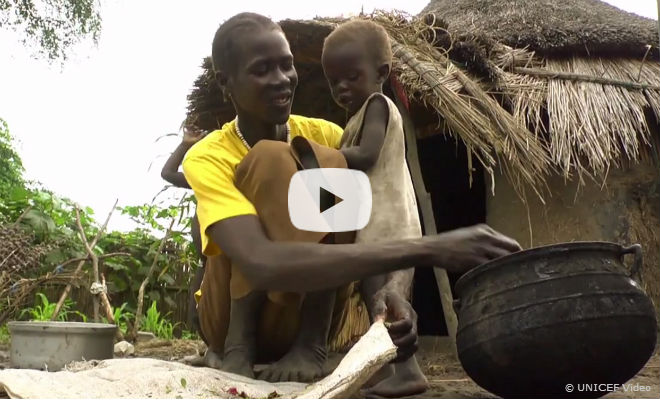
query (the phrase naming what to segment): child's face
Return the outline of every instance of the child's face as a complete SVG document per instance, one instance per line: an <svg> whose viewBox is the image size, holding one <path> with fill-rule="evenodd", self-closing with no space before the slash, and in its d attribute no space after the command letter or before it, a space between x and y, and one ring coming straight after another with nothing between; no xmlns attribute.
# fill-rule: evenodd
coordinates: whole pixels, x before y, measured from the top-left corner
<svg viewBox="0 0 660 400"><path fill-rule="evenodd" d="M333 98L338 105L348 111L351 115L357 112L371 94L382 91L382 84L390 69L385 65L380 67L368 58L363 44L356 42L348 42L324 51L322 58L324 72L329 84Z"/></svg>

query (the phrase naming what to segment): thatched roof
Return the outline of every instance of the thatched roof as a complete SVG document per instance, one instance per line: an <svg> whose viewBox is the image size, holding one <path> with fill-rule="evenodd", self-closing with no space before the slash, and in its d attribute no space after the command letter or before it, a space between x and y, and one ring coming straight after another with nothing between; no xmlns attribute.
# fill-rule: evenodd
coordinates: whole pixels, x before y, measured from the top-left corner
<svg viewBox="0 0 660 400"><path fill-rule="evenodd" d="M613 6L598 0L432 0L422 13L431 12L448 23L449 30L456 35L479 35L516 48L527 48L542 55L570 55L643 57L646 51L646 44L655 47L655 54L657 58L658 36L658 25L656 21L623 11Z"/></svg>
<svg viewBox="0 0 660 400"><path fill-rule="evenodd" d="M543 189L546 175L558 171L567 177L605 176L608 169L628 160L639 160L657 139L651 136L648 121L660 122L660 63L640 58L600 58L568 57L560 60L538 56L532 51L514 48L486 38L471 39L446 30L444 21L377 12L370 17L387 29L393 44L393 74L402 85L409 99L435 118L435 127L417 126L460 138L468 149L471 163L474 156L491 175L498 168L504 171L516 188L532 187L537 193ZM345 124L345 114L333 102L320 65L323 38L336 26L337 20L287 21L280 22L290 43L299 75L299 83L293 107L293 113L329 119L341 125ZM210 63L206 58L203 71L189 97L189 115L202 129L214 129L233 118L233 108L223 102L214 81Z"/></svg>

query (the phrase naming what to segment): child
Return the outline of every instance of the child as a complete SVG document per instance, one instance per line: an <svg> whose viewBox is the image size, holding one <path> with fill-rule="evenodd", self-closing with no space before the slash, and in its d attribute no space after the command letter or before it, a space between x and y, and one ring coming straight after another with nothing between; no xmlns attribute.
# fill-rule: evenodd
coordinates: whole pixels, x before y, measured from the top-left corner
<svg viewBox="0 0 660 400"><path fill-rule="evenodd" d="M353 20L339 26L325 39L322 56L323 69L330 86L333 97L337 104L346 110L350 118L346 125L341 142L342 151L350 168L364 171L369 177L372 190L372 214L368 225L356 234L356 244L397 239L417 238L422 236L413 185L406 162L403 125L401 116L395 104L382 93L382 85L388 77L391 69L392 53L388 35L380 25L367 20ZM428 384L413 356L404 361L395 363L396 374L390 379L386 379L370 390L386 396L388 391L400 390L402 385L410 385L410 393L426 391ZM386 279L382 276L364 280L363 285L364 300L372 298L374 293L369 293L370 287L380 287L369 282L374 279ZM394 272L401 273L401 279L410 283L413 270ZM382 315L373 315L371 305L367 304L371 318L382 318Z"/></svg>
<svg viewBox="0 0 660 400"><path fill-rule="evenodd" d="M176 187L190 189L190 186L184 176L183 172L178 171L186 153L191 147L205 136L206 132L199 131L183 123L183 137L182 141L170 156L164 165L161 171L161 177L166 181ZM199 229L199 225L196 214L191 220L191 234L193 243L201 262L201 268L197 269L196 273L191 282L189 300L188 323L193 330L198 331L199 325L196 307L195 294L200 287L206 261L206 257L202 254L201 247L201 237Z"/></svg>

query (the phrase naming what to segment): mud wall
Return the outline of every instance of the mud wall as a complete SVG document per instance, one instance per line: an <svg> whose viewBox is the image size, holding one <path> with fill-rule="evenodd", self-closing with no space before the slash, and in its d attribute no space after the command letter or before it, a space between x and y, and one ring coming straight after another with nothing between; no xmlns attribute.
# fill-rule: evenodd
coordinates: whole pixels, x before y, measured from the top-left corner
<svg viewBox="0 0 660 400"><path fill-rule="evenodd" d="M535 198L528 198L529 209L520 200L507 180L501 176L496 177L496 196L488 195L487 204L487 223L495 229L516 239L524 248L561 242L596 240L610 241L626 245L640 242L644 251L643 286L652 299L657 311L660 305L660 173L657 166L642 164L621 169L611 170L604 186L590 182L578 190L575 182L566 183L561 177L553 177L548 181L552 197L544 197L545 205Z"/></svg>

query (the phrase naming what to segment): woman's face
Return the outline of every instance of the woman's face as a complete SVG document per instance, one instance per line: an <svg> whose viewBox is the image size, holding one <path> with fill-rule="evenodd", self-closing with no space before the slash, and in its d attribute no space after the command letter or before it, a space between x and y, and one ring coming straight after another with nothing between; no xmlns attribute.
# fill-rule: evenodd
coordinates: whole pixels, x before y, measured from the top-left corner
<svg viewBox="0 0 660 400"><path fill-rule="evenodd" d="M269 124L283 124L289 119L293 97L298 81L298 77L293 62L293 57L289 45L282 31L269 29L262 29L243 36L236 43L238 49L234 63L234 70L228 74L226 85L237 112L242 118L249 118Z"/></svg>

